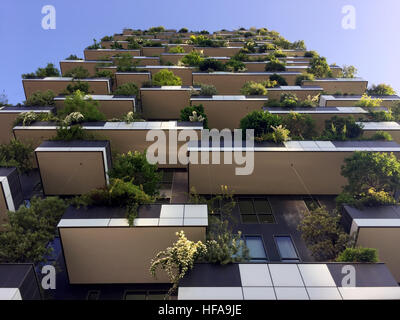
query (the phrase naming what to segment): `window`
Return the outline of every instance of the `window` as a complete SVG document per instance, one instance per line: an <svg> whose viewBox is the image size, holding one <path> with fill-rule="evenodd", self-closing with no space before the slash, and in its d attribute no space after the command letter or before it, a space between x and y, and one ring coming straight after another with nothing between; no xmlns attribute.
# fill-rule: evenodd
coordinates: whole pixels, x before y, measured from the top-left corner
<svg viewBox="0 0 400 320"><path fill-rule="evenodd" d="M303 199L308 210L311 211L322 206L320 204L319 202L316 198L310 197L305 197Z"/></svg>
<svg viewBox="0 0 400 320"><path fill-rule="evenodd" d="M284 262L298 262L299 258L296 250L292 240L290 236L275 236L275 242L278 248L279 253L281 257L281 261Z"/></svg>
<svg viewBox="0 0 400 320"><path fill-rule="evenodd" d="M100 295L100 291L98 290L89 290L87 296L87 300L99 300Z"/></svg>
<svg viewBox="0 0 400 320"><path fill-rule="evenodd" d="M125 291L124 299L127 300L164 300L166 296L167 292L168 291L127 291L126 293Z"/></svg>
<svg viewBox="0 0 400 320"><path fill-rule="evenodd" d="M267 257L263 242L262 237L258 236L245 236L245 241L247 246L249 250L250 260L250 262L267 262Z"/></svg>
<svg viewBox="0 0 400 320"><path fill-rule="evenodd" d="M172 188L172 184L174 172L175 171L166 169L164 170L160 170L161 174L162 172L162 177L160 187L162 189L170 189Z"/></svg>
<svg viewBox="0 0 400 320"><path fill-rule="evenodd" d="M275 223L275 219L272 213L272 209L269 202L266 198L239 198L238 201L242 223L247 224L268 224Z"/></svg>

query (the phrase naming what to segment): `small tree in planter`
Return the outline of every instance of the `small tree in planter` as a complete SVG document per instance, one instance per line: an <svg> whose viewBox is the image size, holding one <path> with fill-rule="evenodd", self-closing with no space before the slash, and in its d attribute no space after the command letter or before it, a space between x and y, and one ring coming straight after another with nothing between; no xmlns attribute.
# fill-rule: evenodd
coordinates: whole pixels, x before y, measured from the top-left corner
<svg viewBox="0 0 400 320"><path fill-rule="evenodd" d="M268 91L264 85L265 84L255 82L253 81L249 81L244 84L240 92L242 92L240 93L247 96L256 95L267 95Z"/></svg>
<svg viewBox="0 0 400 320"><path fill-rule="evenodd" d="M312 74L317 78L331 78L332 76L332 72L327 62L325 57L322 57L318 56L312 58L308 69L307 72Z"/></svg>
<svg viewBox="0 0 400 320"><path fill-rule="evenodd" d="M33 79L49 77L58 77L60 76L60 72L59 71L52 63L48 63L46 67L44 68L38 68L34 73L22 74L22 78L25 79Z"/></svg>
<svg viewBox="0 0 400 320"><path fill-rule="evenodd" d="M156 275L157 269L160 268L166 272L172 285L168 293L169 296L177 290L180 280L185 276L188 271L192 269L195 263L200 257L204 256L207 251L206 245L200 241L194 242L187 239L184 232L182 231L176 233L178 240L170 247L165 250L158 253L151 263L150 272L154 278Z"/></svg>
<svg viewBox="0 0 400 320"><path fill-rule="evenodd" d="M205 114L203 105L199 104L201 105L196 105L185 107L185 108L181 110L180 121L185 121L198 122L196 121L203 122L203 128L208 129L208 122L207 115ZM199 119L199 117L201 117L201 121ZM194 118L194 114L195 112L195 116ZM192 116L192 121L191 119Z"/></svg>
<svg viewBox="0 0 400 320"><path fill-rule="evenodd" d="M370 263L374 263L379 262L377 249L371 248L355 247L357 248L347 248L341 253L339 255L336 260L338 262L357 262Z"/></svg>
<svg viewBox="0 0 400 320"><path fill-rule="evenodd" d="M281 131L286 128L281 127L282 123L282 119L277 115L272 114L268 112L261 111L255 110L250 113L240 120L240 127L243 131L244 136L247 129L254 129L255 141L272 141L281 142L281 137L287 137L289 133L286 131ZM275 132L275 138L273 137Z"/></svg>
<svg viewBox="0 0 400 320"><path fill-rule="evenodd" d="M389 85L384 84L380 84L378 85L374 85L370 88L367 90L367 94L373 96L378 96L395 95L396 93L396 91Z"/></svg>
<svg viewBox="0 0 400 320"><path fill-rule="evenodd" d="M113 93L114 95L133 96L138 96L139 94L139 90L136 84L132 82L128 83L125 83L116 88Z"/></svg>
<svg viewBox="0 0 400 320"><path fill-rule="evenodd" d="M81 66L78 66L64 73L63 77L71 77L75 79L83 79L91 77L89 71Z"/></svg>
<svg viewBox="0 0 400 320"><path fill-rule="evenodd" d="M37 91L27 98L27 100L23 103L27 106L51 106L55 105L54 99L56 95L55 94L52 90L48 90L43 92L41 91Z"/></svg>
<svg viewBox="0 0 400 320"><path fill-rule="evenodd" d="M162 69L162 70L156 73L152 78L152 84L155 86L180 86L182 85L182 81L180 77L174 75L174 73L166 69Z"/></svg>

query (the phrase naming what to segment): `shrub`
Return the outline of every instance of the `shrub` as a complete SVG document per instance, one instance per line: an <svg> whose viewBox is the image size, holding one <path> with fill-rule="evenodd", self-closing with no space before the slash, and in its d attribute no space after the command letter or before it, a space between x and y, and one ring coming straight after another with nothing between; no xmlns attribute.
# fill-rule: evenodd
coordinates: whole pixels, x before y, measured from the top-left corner
<svg viewBox="0 0 400 320"><path fill-rule="evenodd" d="M370 263L374 263L378 262L378 254L376 249L370 248L356 247L358 248L347 248L342 252L339 255L336 260L338 262L355 262Z"/></svg>
<svg viewBox="0 0 400 320"><path fill-rule="evenodd" d="M268 92L264 85L262 83L258 83L253 81L250 81L245 83L240 92L241 92L242 95L250 96L253 95L267 95Z"/></svg>
<svg viewBox="0 0 400 320"><path fill-rule="evenodd" d="M130 83L125 83L116 88L113 93L114 95L131 96L138 96L139 94L139 90L136 84L132 82L128 82Z"/></svg>
<svg viewBox="0 0 400 320"><path fill-rule="evenodd" d="M268 80L263 82L264 87L268 88L272 88L279 87L279 83L277 81L273 80L274 81Z"/></svg>
<svg viewBox="0 0 400 320"><path fill-rule="evenodd" d="M94 138L93 136L89 134L79 125L74 125L70 126L61 126L57 129L56 136L55 136L50 140L57 141L64 141L85 140L93 140Z"/></svg>
<svg viewBox="0 0 400 320"><path fill-rule="evenodd" d="M112 49L123 49L123 48L122 44L118 43L120 42L114 41L113 42L110 47Z"/></svg>
<svg viewBox="0 0 400 320"><path fill-rule="evenodd" d="M110 70L100 70L96 71L94 78L95 77L96 78L106 78L113 79L114 75L112 71Z"/></svg>
<svg viewBox="0 0 400 320"><path fill-rule="evenodd" d="M276 127L282 124L282 119L277 115L266 112L259 110L255 110L250 113L240 120L240 127L244 132L248 129L254 129L254 136L257 138L261 138L270 132L272 134L273 130L272 127Z"/></svg>
<svg viewBox="0 0 400 320"><path fill-rule="evenodd" d="M173 47L169 49L169 53L185 53L185 52L184 48L180 46L175 46L177 47Z"/></svg>
<svg viewBox="0 0 400 320"><path fill-rule="evenodd" d="M314 80L314 76L313 74L305 73L306 74L302 74L296 77L296 80L295 85L297 86L301 86L304 79L305 80L312 80L310 81Z"/></svg>
<svg viewBox="0 0 400 320"><path fill-rule="evenodd" d="M129 37L128 44L127 48L130 49L140 49L141 47L141 46L137 40L136 42L136 39L132 37L130 39Z"/></svg>
<svg viewBox="0 0 400 320"><path fill-rule="evenodd" d="M71 77L75 79L83 79L91 77L89 71L81 66L78 66L66 72L63 76L66 77Z"/></svg>
<svg viewBox="0 0 400 320"><path fill-rule="evenodd" d="M80 123L84 121L84 116L79 112L72 112L72 113L66 116L64 120L64 123L67 125L75 124Z"/></svg>
<svg viewBox="0 0 400 320"><path fill-rule="evenodd" d="M101 41L104 42L109 41L113 41L114 39L114 37L112 36L103 36L105 37L101 38Z"/></svg>
<svg viewBox="0 0 400 320"><path fill-rule="evenodd" d="M64 109L59 110L58 114L62 117L64 117L74 112L78 112L81 113L86 121L100 121L105 120L105 116L99 111L98 106L98 101L93 101L90 97L85 99L85 94L78 90L73 95L67 96L64 102Z"/></svg>
<svg viewBox="0 0 400 320"><path fill-rule="evenodd" d="M136 113L131 111L132 112L128 112L126 116L124 116L124 121L127 123L137 122L141 122L144 121L140 115Z"/></svg>
<svg viewBox="0 0 400 320"><path fill-rule="evenodd" d="M197 35L199 36L192 35L189 40L188 43L200 47L218 47L225 46L226 44L226 42L222 41L218 41L210 39L202 35Z"/></svg>
<svg viewBox="0 0 400 320"><path fill-rule="evenodd" d="M207 116L204 111L204 108L202 104L198 105L189 106L184 108L180 111L180 120L183 121L191 121L189 117L193 117L193 112L196 112L197 117L200 116L205 120L201 121L203 122L203 127L204 129L208 129L208 121Z"/></svg>
<svg viewBox="0 0 400 320"><path fill-rule="evenodd" d="M93 44L87 47L86 49L93 50L99 49L101 48L101 44L99 43L97 43L96 39L93 39Z"/></svg>
<svg viewBox="0 0 400 320"><path fill-rule="evenodd" d="M283 125L290 131L292 138L303 140L309 140L313 138L316 134L315 127L315 122L310 115L306 114L302 114L294 112L290 112L287 116L283 118Z"/></svg>
<svg viewBox="0 0 400 320"><path fill-rule="evenodd" d="M129 151L127 154L118 154L113 163L113 168L111 169L109 174L111 178L120 179L125 182L131 182L139 187L147 194L152 196L158 194L162 175L161 173L157 172L157 165L151 164L147 161L146 154L137 151L133 152Z"/></svg>
<svg viewBox="0 0 400 320"><path fill-rule="evenodd" d="M270 62L266 64L265 69L266 72L274 72L285 71L286 69L286 64L282 62L281 62L277 59L272 59L269 61Z"/></svg>
<svg viewBox="0 0 400 320"><path fill-rule="evenodd" d="M162 69L162 70L153 75L152 84L156 86L178 86L182 85L182 81L180 77L176 76L170 71L166 69Z"/></svg>
<svg viewBox="0 0 400 320"><path fill-rule="evenodd" d="M192 51L183 57L181 61L183 64L187 66L198 67L204 59L203 54L198 51L194 50L192 50Z"/></svg>
<svg viewBox="0 0 400 320"><path fill-rule="evenodd" d="M271 141L271 140L275 142L276 143L281 143L289 140L290 139L289 134L290 136L290 131L282 125L278 125L280 126L271 126L271 127L273 131L270 137L268 135L262 138L264 138L263 140Z"/></svg>
<svg viewBox="0 0 400 320"><path fill-rule="evenodd" d="M152 27L148 29L148 32L151 33L156 33L165 32L165 30L164 26L159 26L157 27Z"/></svg>
<svg viewBox="0 0 400 320"><path fill-rule="evenodd" d="M304 57L308 57L312 58L317 57L320 55L315 51L306 51L304 55Z"/></svg>
<svg viewBox="0 0 400 320"><path fill-rule="evenodd" d="M340 215L335 212L334 214L330 214L325 207L319 207L311 211L304 211L304 217L301 221L298 228L302 234L302 238L314 257L318 261L332 261L349 245L350 239L348 235L344 232L340 226Z"/></svg>
<svg viewBox="0 0 400 320"><path fill-rule="evenodd" d="M21 206L17 211L8 213L9 221L5 226L5 230L0 233L0 263L37 263L46 261L46 258L51 254L51 250L47 245L56 237L57 225L66 210L66 205L64 201L56 197L48 197L44 199L33 197L30 201L30 207Z"/></svg>
<svg viewBox="0 0 400 320"><path fill-rule="evenodd" d="M242 72L246 71L246 67L244 63L240 61L231 59L225 64L224 68L226 71L233 72Z"/></svg>
<svg viewBox="0 0 400 320"><path fill-rule="evenodd" d="M39 116L39 114L32 111L28 111L30 112L24 112L19 114L14 122L15 125L22 124L22 126L27 126L34 122L38 120Z"/></svg>
<svg viewBox="0 0 400 320"><path fill-rule="evenodd" d="M325 121L325 129L321 137L326 140L337 140L342 141L350 139L356 139L361 137L363 133L363 128L361 124L357 124L353 116L345 117L341 117L335 116L330 119Z"/></svg>
<svg viewBox="0 0 400 320"><path fill-rule="evenodd" d="M66 90L61 94L67 95L71 95L75 93L77 91L79 91L83 93L89 94L89 84L86 82L82 82L78 80L72 84L68 84Z"/></svg>
<svg viewBox="0 0 400 320"><path fill-rule="evenodd" d="M342 68L342 73L341 71L340 77L347 78L354 78L358 71L357 68L351 65L351 66L344 65Z"/></svg>
<svg viewBox="0 0 400 320"><path fill-rule="evenodd" d="M72 54L66 58L64 59L67 60L83 60L83 59L78 57L77 55Z"/></svg>
<svg viewBox="0 0 400 320"><path fill-rule="evenodd" d="M367 90L367 94L373 96L378 96L395 95L396 93L394 89L389 85L384 84L380 84L378 85L374 85L370 88Z"/></svg>
<svg viewBox="0 0 400 320"><path fill-rule="evenodd" d="M188 33L188 29L186 28L182 28L177 32L180 33Z"/></svg>
<svg viewBox="0 0 400 320"><path fill-rule="evenodd" d="M391 135L387 132L383 131L377 131L371 138L371 140L377 140L392 141L393 139Z"/></svg>
<svg viewBox="0 0 400 320"><path fill-rule="evenodd" d="M116 55L115 63L116 63L118 72L129 72L136 71L136 67L138 63L138 62L135 63L132 56L128 53L121 53L123 54Z"/></svg>
<svg viewBox="0 0 400 320"><path fill-rule="evenodd" d="M143 40L142 46L145 47L162 47L162 43L160 42L158 42L150 40L145 40L144 42Z"/></svg>
<svg viewBox="0 0 400 320"><path fill-rule="evenodd" d="M52 90L48 90L43 92L41 91L37 91L28 97L24 104L28 106L51 106L55 105L54 98L56 96L55 94Z"/></svg>
<svg viewBox="0 0 400 320"><path fill-rule="evenodd" d="M215 71L223 71L225 70L225 66L221 61L214 59L207 58L207 59L202 60L199 65L199 70L202 71L206 71L210 72Z"/></svg>
<svg viewBox="0 0 400 320"><path fill-rule="evenodd" d="M310 65L307 71L307 72L312 74L317 78L323 78L332 77L332 73L330 68L327 62L325 57L321 57L319 56L317 57L313 57L310 62Z"/></svg>
<svg viewBox="0 0 400 320"><path fill-rule="evenodd" d="M284 93L282 95L281 93L280 102L282 107L293 108L297 107L299 101L295 93Z"/></svg>
<svg viewBox="0 0 400 320"><path fill-rule="evenodd" d="M355 106L360 107L369 108L373 108L381 106L383 100L381 99L373 98L367 95L368 94L363 94L361 98L355 105Z"/></svg>
<svg viewBox="0 0 400 320"><path fill-rule="evenodd" d="M33 148L30 144L26 145L16 139L12 139L8 144L0 144L0 167L16 167L20 173L25 173L31 170L33 162L32 163L33 157Z"/></svg>
<svg viewBox="0 0 400 320"><path fill-rule="evenodd" d="M276 74L274 74L269 77L270 82L271 81L278 81L276 82L280 85L278 86L287 86L288 84L284 77L280 75Z"/></svg>
<svg viewBox="0 0 400 320"><path fill-rule="evenodd" d="M213 85L205 84L201 84L195 84L195 86L200 86L200 90L197 94L197 91L194 95L206 96L210 96L217 95L218 93L216 87Z"/></svg>
<svg viewBox="0 0 400 320"><path fill-rule="evenodd" d="M34 73L22 74L22 78L25 79L43 78L48 77L58 77L60 76L60 72L59 71L52 63L48 63L46 67L44 68L38 68Z"/></svg>

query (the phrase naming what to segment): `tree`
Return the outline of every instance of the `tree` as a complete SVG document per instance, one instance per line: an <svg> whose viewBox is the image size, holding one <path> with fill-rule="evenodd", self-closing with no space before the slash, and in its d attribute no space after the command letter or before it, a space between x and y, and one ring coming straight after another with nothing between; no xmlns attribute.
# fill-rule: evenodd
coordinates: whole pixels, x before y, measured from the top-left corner
<svg viewBox="0 0 400 320"><path fill-rule="evenodd" d="M247 81L243 86L240 91L242 95L250 96L255 95L267 95L268 92L264 84L255 82L253 81Z"/></svg>
<svg viewBox="0 0 400 320"><path fill-rule="evenodd" d="M170 71L166 69L163 69L155 74L154 74L152 82L154 86L178 86L182 85L182 81L180 77L176 76Z"/></svg>
<svg viewBox="0 0 400 320"><path fill-rule="evenodd" d="M316 135L315 126L315 122L310 115L297 113L292 111L283 119L283 123L286 128L291 132L291 137L296 137L302 140L307 139L312 139Z"/></svg>
<svg viewBox="0 0 400 320"><path fill-rule="evenodd" d="M395 95L396 93L396 92L390 85L384 84L381 84L377 85L372 85L372 87L367 90L367 94L371 96L376 96Z"/></svg>
<svg viewBox="0 0 400 320"><path fill-rule="evenodd" d="M182 58L181 63L187 66L198 67L204 59L203 55L201 52L194 50L191 51L191 52L186 55Z"/></svg>
<svg viewBox="0 0 400 320"><path fill-rule="evenodd" d="M311 59L309 68L308 68L307 72L312 74L317 78L322 78L331 77L332 73L330 68L327 62L325 57L316 56Z"/></svg>
<svg viewBox="0 0 400 320"><path fill-rule="evenodd" d="M344 78L354 78L358 71L357 68L351 65L349 66L345 65L342 67L342 71L341 76Z"/></svg>
<svg viewBox="0 0 400 320"><path fill-rule="evenodd" d="M333 140L344 141L350 139L356 139L362 136L363 132L363 126L355 121L354 116L345 117L341 117L335 116L330 119L325 121L325 129L322 135L322 139L327 140Z"/></svg>
<svg viewBox="0 0 400 320"><path fill-rule="evenodd" d="M350 205L361 206L372 206L390 204L396 204L395 195L400 186L400 162L393 153L365 152L354 152L352 156L346 159L341 169L341 174L346 178L348 182L338 200L338 203L346 203Z"/></svg>
<svg viewBox="0 0 400 320"><path fill-rule="evenodd" d="M20 173L25 173L29 172L32 168L33 152L33 147L30 145L26 145L16 139L12 139L8 144L4 144L0 145L0 167L16 167Z"/></svg>
<svg viewBox="0 0 400 320"><path fill-rule="evenodd" d="M306 74L302 74L296 77L296 80L295 85L300 86L301 86L303 81L305 80L309 80L311 81L315 79L314 75L309 73L304 73Z"/></svg>
<svg viewBox="0 0 400 320"><path fill-rule="evenodd" d="M170 247L165 250L159 252L151 262L150 271L151 275L156 278L157 269L160 268L166 272L172 285L168 293L170 295L175 292L178 287L180 280L185 276L188 271L192 269L195 263L200 257L204 256L207 250L206 245L200 241L196 242L188 240L185 235L184 230L176 233L178 240Z"/></svg>
<svg viewBox="0 0 400 320"><path fill-rule="evenodd" d="M250 113L240 120L240 127L244 132L248 129L254 129L254 133L255 137L261 137L266 134L271 133L271 135L273 131L272 127L276 127L282 124L282 119L278 115L272 114L266 111L266 112L259 110L255 110Z"/></svg>
<svg viewBox="0 0 400 320"><path fill-rule="evenodd" d="M149 163L146 158L146 154L138 151L129 151L127 154L118 154L113 162L113 167L110 171L109 174L111 178L120 179L126 182L130 182L142 188L144 192L152 196L158 194L162 175L161 173L157 172L158 168L157 166Z"/></svg>
<svg viewBox="0 0 400 320"><path fill-rule="evenodd" d="M339 255L336 260L338 262L357 262L370 263L374 263L379 262L377 249L371 248L355 247L357 248L347 248L341 253Z"/></svg>
<svg viewBox="0 0 400 320"><path fill-rule="evenodd" d="M71 77L75 79L83 79L91 77L89 71L81 66L78 66L64 73L63 77Z"/></svg>
<svg viewBox="0 0 400 320"><path fill-rule="evenodd" d="M130 82L122 84L115 89L113 93L114 95L133 96L139 96L139 90L136 84L132 82Z"/></svg>
<svg viewBox="0 0 400 320"><path fill-rule="evenodd" d="M304 212L304 216L298 228L302 232L302 237L314 257L318 261L333 261L350 243L350 237L340 228L340 215L335 212L331 214L327 211L325 207L319 207L311 211Z"/></svg>
<svg viewBox="0 0 400 320"><path fill-rule="evenodd" d="M58 77L60 76L60 72L59 71L52 63L48 63L46 67L42 68L38 68L34 73L22 74L22 78L25 79L39 78L52 77Z"/></svg>
<svg viewBox="0 0 400 320"><path fill-rule="evenodd" d="M52 106L55 104L54 100L55 94L52 90L48 90L43 92L39 91L34 92L32 95L30 95L24 103L27 106Z"/></svg>
<svg viewBox="0 0 400 320"><path fill-rule="evenodd" d="M45 256L52 252L48 247L48 243L52 241L56 235L57 225L67 206L64 201L56 197L50 197L43 199L32 197L30 207L21 206L16 212L8 212L9 222L3 226L5 228L0 234L0 263L36 263L45 261Z"/></svg>

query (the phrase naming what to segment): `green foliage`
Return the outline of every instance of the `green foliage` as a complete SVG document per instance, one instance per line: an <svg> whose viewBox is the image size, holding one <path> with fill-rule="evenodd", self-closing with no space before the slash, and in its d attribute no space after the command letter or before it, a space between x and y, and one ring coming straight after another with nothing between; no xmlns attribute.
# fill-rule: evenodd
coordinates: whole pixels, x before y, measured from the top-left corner
<svg viewBox="0 0 400 320"><path fill-rule="evenodd" d="M96 39L93 39L93 44L87 47L86 49L92 50L96 50L101 48L101 44L99 43L97 43Z"/></svg>
<svg viewBox="0 0 400 320"><path fill-rule="evenodd" d="M198 67L204 59L204 57L202 53L198 51L194 50L191 51L191 52L186 55L182 58L181 63L182 63L186 66Z"/></svg>
<svg viewBox="0 0 400 320"><path fill-rule="evenodd" d="M346 178L348 182L344 189L344 193L337 200L337 204L346 203L356 206L365 206L388 205L396 203L395 195L400 185L400 163L396 156L392 153L364 152L354 152L352 156L345 159L344 164L341 169L341 174Z"/></svg>
<svg viewBox="0 0 400 320"><path fill-rule="evenodd" d="M145 47L162 47L162 43L160 42L149 40L145 40L144 42L143 40L142 46Z"/></svg>
<svg viewBox="0 0 400 320"><path fill-rule="evenodd" d="M342 73L341 71L340 77L345 78L354 78L358 71L357 68L351 65L350 66L344 65L342 68Z"/></svg>
<svg viewBox="0 0 400 320"><path fill-rule="evenodd" d="M64 102L64 108L58 111L59 117L64 117L74 112L80 112L84 117L85 121L101 121L105 120L105 116L99 111L98 106L98 102L89 97L85 99L85 94L78 90L74 92L74 94L67 96Z"/></svg>
<svg viewBox="0 0 400 320"><path fill-rule="evenodd" d="M212 72L217 71L223 71L225 70L225 66L221 61L214 59L208 58L202 60L199 65L199 70L202 71Z"/></svg>
<svg viewBox="0 0 400 320"><path fill-rule="evenodd" d="M299 100L296 95L297 94L291 93L283 93L282 95L281 93L280 102L282 107L293 108L297 107L299 102Z"/></svg>
<svg viewBox="0 0 400 320"><path fill-rule="evenodd" d="M37 91L28 97L26 101L23 103L27 106L52 106L55 104L54 100L55 94L52 90L48 90L43 92L41 91Z"/></svg>
<svg viewBox="0 0 400 320"><path fill-rule="evenodd" d="M240 127L244 132L248 129L254 129L254 136L257 138L263 138L267 134L272 134L274 131L272 127L276 127L282 124L282 119L277 115L262 111L263 110L255 110L250 113L240 120Z"/></svg>
<svg viewBox="0 0 400 320"><path fill-rule="evenodd" d="M200 86L200 90L197 94L197 91L194 95L206 96L210 96L217 95L218 93L216 87L213 85L205 84L199 83L201 84L195 84L195 86Z"/></svg>
<svg viewBox="0 0 400 320"><path fill-rule="evenodd" d="M377 140L392 141L393 139L391 135L388 132L384 131L377 131L371 138L371 140Z"/></svg>
<svg viewBox="0 0 400 320"><path fill-rule="evenodd" d="M110 171L109 174L111 178L120 179L126 182L130 182L140 187L143 191L152 196L158 194L162 175L157 170L157 166L149 163L146 158L146 154L137 151L133 152L129 151L128 153L117 155L113 162L113 167Z"/></svg>
<svg viewBox="0 0 400 320"><path fill-rule="evenodd" d="M65 95L71 95L75 93L77 91L79 91L83 93L89 94L89 83L87 82L82 82L78 80L79 81L76 81L72 84L68 84L66 90L62 93Z"/></svg>
<svg viewBox="0 0 400 320"><path fill-rule="evenodd" d="M332 73L330 68L327 62L325 57L321 57L319 56L317 57L313 57L310 62L310 65L307 71L307 72L312 74L317 78L328 78L332 77Z"/></svg>
<svg viewBox="0 0 400 320"><path fill-rule="evenodd" d="M193 112L197 112L196 113L197 116L201 116L204 120L202 121L203 123L203 127L204 129L208 129L208 121L207 116L205 113L204 108L202 104L198 105L187 106L180 111L180 120L183 121L191 121L190 118L191 117L193 116Z"/></svg>
<svg viewBox="0 0 400 320"><path fill-rule="evenodd" d="M232 72L242 72L246 71L246 67L244 63L240 61L231 59L226 63L225 63L224 67L225 71Z"/></svg>
<svg viewBox="0 0 400 320"><path fill-rule="evenodd" d="M45 78L46 77L58 77L60 76L60 72L59 71L52 63L48 63L46 67L44 68L38 68L34 73L22 74L22 78L25 79Z"/></svg>
<svg viewBox="0 0 400 320"><path fill-rule="evenodd" d="M278 81L276 82L280 85L278 86L287 86L288 84L286 80L283 76L276 74L274 74L269 77L270 82L271 81Z"/></svg>
<svg viewBox="0 0 400 320"><path fill-rule="evenodd" d="M112 41L114 40L114 37L112 36L103 36L105 37L101 38L101 42Z"/></svg>
<svg viewBox="0 0 400 320"><path fill-rule="evenodd" d="M44 199L34 198L31 199L30 209L22 206L15 212L8 212L9 221L5 226L5 230L0 233L0 263L37 263L45 261L45 257L51 253L51 249L46 246L54 239L57 229L57 225L66 208L64 201L56 197L49 197Z"/></svg>
<svg viewBox="0 0 400 320"><path fill-rule="evenodd" d="M123 48L122 44L116 41L113 41L110 47L112 49L123 49Z"/></svg>
<svg viewBox="0 0 400 320"><path fill-rule="evenodd" d="M138 96L139 94L139 90L136 84L132 82L128 82L130 83L125 83L116 88L113 93L114 95L133 96Z"/></svg>
<svg viewBox="0 0 400 320"><path fill-rule="evenodd" d="M335 212L331 214L327 211L325 207L319 207L311 211L304 212L304 217L301 221L298 227L302 234L302 238L311 252L314 258L318 261L333 261L350 244L350 237L342 229L340 225L340 215Z"/></svg>
<svg viewBox="0 0 400 320"><path fill-rule="evenodd" d="M122 53L117 55L116 56L115 63L117 66L117 71L120 72L133 72L138 70L136 68L138 63L134 61L132 56L128 53Z"/></svg>
<svg viewBox="0 0 400 320"><path fill-rule="evenodd" d="M153 75L152 82L153 86L178 86L182 85L182 81L180 77L174 75L174 73L166 69L162 69L162 70Z"/></svg>
<svg viewBox="0 0 400 320"><path fill-rule="evenodd" d="M306 51L304 55L304 57L308 57L312 58L319 57L319 54L315 51Z"/></svg>
<svg viewBox="0 0 400 320"><path fill-rule="evenodd" d="M94 77L97 78L107 78L112 79L114 78L114 74L113 73L111 70L97 70Z"/></svg>
<svg viewBox="0 0 400 320"><path fill-rule="evenodd" d="M141 46L137 40L133 37L130 37L128 40L128 44L127 48L131 50L134 49L140 49L141 47Z"/></svg>
<svg viewBox="0 0 400 320"><path fill-rule="evenodd" d="M390 85L384 84L380 84L378 85L374 85L370 88L367 90L367 94L371 96L378 96L395 95L396 93L396 92Z"/></svg>
<svg viewBox="0 0 400 320"><path fill-rule="evenodd" d="M290 131L292 138L300 140L310 140L316 135L315 126L315 122L309 114L302 114L294 112L290 112L288 115L283 118L283 125Z"/></svg>
<svg viewBox="0 0 400 320"><path fill-rule="evenodd" d="M367 94L363 94L361 98L355 105L355 106L365 108L375 108L381 106L383 99L373 98Z"/></svg>
<svg viewBox="0 0 400 320"><path fill-rule="evenodd" d="M61 125L61 126L57 128L56 136L51 139L51 140L58 141L65 141L84 140L92 140L95 138L86 131L79 125L66 126L62 125Z"/></svg>
<svg viewBox="0 0 400 320"><path fill-rule="evenodd" d="M186 28L182 28L177 32L180 33L188 33L188 29Z"/></svg>
<svg viewBox="0 0 400 320"><path fill-rule="evenodd" d="M266 88L262 83L258 83L253 81L247 81L243 86L240 92L241 92L242 95L250 96L253 95L267 95L268 92Z"/></svg>
<svg viewBox="0 0 400 320"><path fill-rule="evenodd" d="M289 140L290 138L290 131L282 125L278 125L280 126L272 126L273 131L270 139L268 135L266 136L268 137L263 137L263 140L269 140L272 138L272 142L273 141L276 143L281 143Z"/></svg>
<svg viewBox="0 0 400 320"><path fill-rule="evenodd" d="M78 57L77 55L72 54L66 58L64 59L67 60L83 60L83 59Z"/></svg>
<svg viewBox="0 0 400 320"><path fill-rule="evenodd" d="M305 80L311 80L311 82L315 78L313 74L305 73L306 74L302 74L296 77L296 80L295 85L300 86L302 85L302 81Z"/></svg>
<svg viewBox="0 0 400 320"><path fill-rule="evenodd" d="M183 47L179 46L174 46L176 47L173 47L169 49L169 53L185 53L185 51Z"/></svg>
<svg viewBox="0 0 400 320"><path fill-rule="evenodd" d="M155 27L152 27L148 29L148 33L158 33L165 32L165 30L164 26L159 26Z"/></svg>
<svg viewBox="0 0 400 320"><path fill-rule="evenodd" d="M321 140L332 140L343 141L351 139L356 139L360 138L363 134L363 125L356 123L356 122L353 116L345 117L341 117L335 116L330 119L325 121L325 129L322 135Z"/></svg>
<svg viewBox="0 0 400 320"><path fill-rule="evenodd" d="M226 46L227 43L225 41L221 41L210 39L205 36L201 35L195 36L196 35L192 35L189 40L188 43L200 47L219 47Z"/></svg>
<svg viewBox="0 0 400 320"><path fill-rule="evenodd" d="M139 114L132 111L129 111L126 116L125 115L123 120L127 123L137 122L141 122L145 121Z"/></svg>
<svg viewBox="0 0 400 320"><path fill-rule="evenodd" d="M32 169L33 159L33 147L30 145L26 145L16 139L12 139L8 144L0 144L0 167L16 167L20 173L26 173Z"/></svg>
<svg viewBox="0 0 400 320"><path fill-rule="evenodd" d="M286 69L286 65L285 63L280 61L277 59L272 59L269 61L270 62L266 64L265 69L266 72L278 72L285 71Z"/></svg>
<svg viewBox="0 0 400 320"><path fill-rule="evenodd" d="M75 79L83 79L91 77L89 71L81 66L78 66L64 73L63 77L71 77Z"/></svg>
<svg viewBox="0 0 400 320"><path fill-rule="evenodd" d="M347 248L342 252L339 255L336 260L338 262L353 262L372 263L376 263L379 261L378 258L378 254L377 249L371 248L358 247L354 248Z"/></svg>

